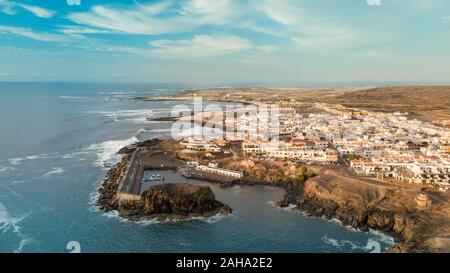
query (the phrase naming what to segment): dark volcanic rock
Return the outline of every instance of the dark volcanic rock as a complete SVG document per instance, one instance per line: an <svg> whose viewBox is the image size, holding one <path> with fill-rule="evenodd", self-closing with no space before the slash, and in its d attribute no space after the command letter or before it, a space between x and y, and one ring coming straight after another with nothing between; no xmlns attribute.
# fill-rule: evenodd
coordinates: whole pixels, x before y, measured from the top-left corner
<svg viewBox="0 0 450 273"><path fill-rule="evenodd" d="M285 199L284 199L282 200L281 200L277 202L277 206L281 208L285 208L289 206L290 202L289 204L289 200Z"/></svg>
<svg viewBox="0 0 450 273"><path fill-rule="evenodd" d="M143 214L173 214L185 216L192 214L200 214L218 211L221 209L230 212L230 208L219 201L216 200L214 194L210 188L206 186L198 186L184 183L182 184L164 184L153 186L143 193L141 200L143 204Z"/></svg>
<svg viewBox="0 0 450 273"><path fill-rule="evenodd" d="M385 232L392 232L395 224L395 218L394 214L390 212L369 210L367 213L368 214L367 221L367 225L371 228L379 230Z"/></svg>
<svg viewBox="0 0 450 273"><path fill-rule="evenodd" d="M219 214L224 215L232 213L232 209L228 206L215 199L215 195L209 187L205 186L200 186L184 183L177 184L173 183L152 186L143 193L140 200L116 200L112 201L108 209L116 209L122 217L132 220L151 219L165 220L168 219L187 219L191 217L207 217Z"/></svg>
<svg viewBox="0 0 450 273"><path fill-rule="evenodd" d="M156 145L162 142L162 140L155 138L153 139L152 139L136 143L132 145L125 147L124 147L117 152L117 154L129 154L136 150L136 148L149 147L155 146Z"/></svg>

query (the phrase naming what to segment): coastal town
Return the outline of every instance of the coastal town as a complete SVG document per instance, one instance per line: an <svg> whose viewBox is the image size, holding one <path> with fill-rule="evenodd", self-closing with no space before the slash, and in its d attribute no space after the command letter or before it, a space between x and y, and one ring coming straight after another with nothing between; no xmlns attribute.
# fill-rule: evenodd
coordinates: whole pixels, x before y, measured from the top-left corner
<svg viewBox="0 0 450 273"><path fill-rule="evenodd" d="M237 194L245 186L259 185L282 188L285 192L283 199L273 203L278 208L294 208L309 216L340 220L343 225L364 231L375 230L398 236L399 241L389 250L393 252L439 251L448 247L448 198L450 183L450 128L443 125L441 118L439 123L407 111L377 111L361 107L352 107L339 103L325 102L321 99L330 95L340 96L365 92L356 90L317 91L308 95L315 99L303 101L286 96L291 90L263 91L266 95L253 99L252 90L228 90L211 93L203 91L187 91L174 96L146 98L138 98L145 100L172 100L184 103L194 101L194 111L182 105L183 113L149 120L171 122L171 137L150 139L135 143L121 149L123 160L109 171L100 192L99 205L103 211L117 211L121 217L135 221L153 219L164 221L232 214L232 208L216 200L209 186L201 187L197 186L214 183L224 188L232 187ZM207 103L227 102L225 111L212 107L195 107L198 94L206 94ZM412 109L403 105L402 110ZM300 96L305 96L305 92L299 92Z"/></svg>
<svg viewBox="0 0 450 273"><path fill-rule="evenodd" d="M307 164L340 164L345 168L351 169L355 174L373 177L383 181L395 180L404 182L428 185L443 191L448 191L450 184L450 129L441 127L421 121L408 119L403 113L396 112L392 113L371 112L357 109L348 109L342 106L323 103L316 103L312 106L321 112L316 113L301 114L291 107L280 108L278 119L279 119L279 138L276 143L271 140L265 140L254 130L249 130L248 124L256 118L249 115L243 114L238 117L233 125L233 129L244 133L233 135L232 142L239 142L241 155L245 157L272 160L279 160L299 162ZM223 152L221 147L226 146L223 139L207 140L190 138L182 142L184 149L211 154Z"/></svg>

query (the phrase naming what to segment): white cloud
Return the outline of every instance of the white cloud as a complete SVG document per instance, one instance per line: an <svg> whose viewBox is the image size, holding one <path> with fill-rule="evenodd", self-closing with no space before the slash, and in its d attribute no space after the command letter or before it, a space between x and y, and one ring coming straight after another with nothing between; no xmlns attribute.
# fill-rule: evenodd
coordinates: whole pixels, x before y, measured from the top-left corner
<svg viewBox="0 0 450 273"><path fill-rule="evenodd" d="M62 35L55 34L43 32L37 32L29 28L15 27L0 25L0 33L7 34L12 34L21 36L40 41L53 42L66 40L66 38Z"/></svg>
<svg viewBox="0 0 450 273"><path fill-rule="evenodd" d="M347 46L356 45L353 42L358 35L356 31L347 28L343 28L331 25L324 25L316 27L310 27L306 28L299 34L291 38L294 43L304 50L311 51L326 51Z"/></svg>
<svg viewBox="0 0 450 273"><path fill-rule="evenodd" d="M81 4L81 0L66 0L66 2L69 6L73 6L75 5L80 6Z"/></svg>
<svg viewBox="0 0 450 273"><path fill-rule="evenodd" d="M12 1L2 0L0 0L0 4L1 10L4 13L9 14L11 15L16 14L16 8L20 8L32 13L36 16L42 18L50 18L54 16L55 12L51 10L37 6L24 4Z"/></svg>
<svg viewBox="0 0 450 273"><path fill-rule="evenodd" d="M258 10L277 23L283 25L275 28L279 36L289 39L302 50L311 52L316 51L321 52L339 49L345 46L351 46L362 43L358 39L360 32L353 26L345 26L342 21L318 10L312 10L304 8L298 1L290 0L263 0L257 1L255 0L253 4L255 10Z"/></svg>
<svg viewBox="0 0 450 273"><path fill-rule="evenodd" d="M74 25L57 26L58 34L42 33L23 28L7 32L43 41L62 40L61 36L72 37L88 38L87 34L122 34L155 35L193 32L205 26L220 27L222 35L199 35L187 40L157 40L150 42L151 48L141 48L129 46L125 43L120 46L111 46L102 41L96 41L100 46L91 47L84 45L88 48L130 53L163 57L198 56L209 56L232 53L252 48L259 54L273 52L277 48L273 45L257 44L253 45L250 41L234 36L228 36L224 34L230 31L243 30L261 33L294 42L300 50L315 51L328 51L361 44L359 37L364 36L352 25L346 26L343 21L326 14L319 10L308 10L297 0L250 0L246 3L236 0L186 0L180 4L172 0L144 3L134 0L134 4L128 5L109 4L92 6L88 11L68 13L67 17ZM43 18L53 15L33 6L20 5L15 2L0 0L0 8L4 2L25 9Z"/></svg>
<svg viewBox="0 0 450 273"><path fill-rule="evenodd" d="M217 0L213 1L207 0L190 0L184 5L182 7L181 13L184 14L194 13L203 14L211 14L222 11L230 6L231 2L230 0Z"/></svg>
<svg viewBox="0 0 450 273"><path fill-rule="evenodd" d="M17 5L28 11L32 13L36 16L42 18L50 18L54 16L55 12L51 10L36 6L21 4L18 3Z"/></svg>
<svg viewBox="0 0 450 273"><path fill-rule="evenodd" d="M15 11L12 3L8 1L0 0L0 11L3 13L10 15L12 15L16 14L16 11Z"/></svg>
<svg viewBox="0 0 450 273"><path fill-rule="evenodd" d="M86 27L82 26L70 25L63 25L57 30L62 33L71 35L82 34L107 34L118 33L113 31L95 28Z"/></svg>
<svg viewBox="0 0 450 273"><path fill-rule="evenodd" d="M224 0L206 2L197 0L187 2L178 12L164 17L158 16L170 8L172 4L168 1L149 4L140 4L139 2L129 7L122 7L111 5L101 5L92 7L90 11L71 13L68 16L69 19L78 24L130 34L141 34L154 35L168 33L177 33L191 30L206 24L222 24L231 19L226 13L232 9L225 8L229 2Z"/></svg>
<svg viewBox="0 0 450 273"><path fill-rule="evenodd" d="M146 48L142 48L130 46L122 46L105 44L100 41L88 39L87 42L77 44L76 47L91 51L125 53L139 56L159 58L192 58L209 57L230 54L247 50L252 49L253 45L248 40L234 36L216 35L195 35L192 39L186 40L156 40L149 42L150 47Z"/></svg>
<svg viewBox="0 0 450 273"><path fill-rule="evenodd" d="M179 8L173 12L172 7L172 2L167 1L148 4L137 3L128 7L113 5L99 5L92 7L88 12L74 12L69 14L67 18L78 24L97 28L110 30L128 34L132 34L155 35L169 33L177 33L192 30L200 26L207 25L221 25L231 23L236 15L240 13L233 5L234 2L230 0L207 1L203 0L192 0L187 2ZM168 11L167 16L159 16Z"/></svg>
<svg viewBox="0 0 450 273"><path fill-rule="evenodd" d="M380 6L382 5L382 1L380 0L367 0L367 4L370 6Z"/></svg>
<svg viewBox="0 0 450 273"><path fill-rule="evenodd" d="M287 0L282 1L276 0L264 0L260 1L256 1L254 4L254 8L261 11L273 20L281 24L286 25L295 25L301 23L301 12L299 8L298 2Z"/></svg>
<svg viewBox="0 0 450 273"><path fill-rule="evenodd" d="M450 22L450 16L445 16L441 17L441 20L446 22Z"/></svg>
<svg viewBox="0 0 450 273"><path fill-rule="evenodd" d="M275 51L277 49L276 46L272 45L260 45L262 46L257 46L257 50L258 48L259 50L267 53Z"/></svg>
<svg viewBox="0 0 450 273"><path fill-rule="evenodd" d="M154 17L168 8L169 2L162 2L162 3L142 5L144 4L135 5L130 8L117 8L113 6L94 6L90 11L86 12L70 13L68 16L69 19L78 24L90 26L95 28L104 29L131 34L148 34L150 35L159 34L172 31L172 26L168 24L165 24L166 19L159 19Z"/></svg>
<svg viewBox="0 0 450 273"><path fill-rule="evenodd" d="M154 47L151 51L151 55L162 57L205 57L221 55L233 53L250 49L252 46L248 40L233 36L219 36L197 35L189 40L158 40L150 42L150 45Z"/></svg>
<svg viewBox="0 0 450 273"><path fill-rule="evenodd" d="M90 51L111 52L119 53L123 53L136 55L143 56L150 56L150 53L148 49L143 49L135 47L127 46L122 46L103 44L99 44L98 42L94 41L89 41L89 43L81 43L75 46L79 48Z"/></svg>

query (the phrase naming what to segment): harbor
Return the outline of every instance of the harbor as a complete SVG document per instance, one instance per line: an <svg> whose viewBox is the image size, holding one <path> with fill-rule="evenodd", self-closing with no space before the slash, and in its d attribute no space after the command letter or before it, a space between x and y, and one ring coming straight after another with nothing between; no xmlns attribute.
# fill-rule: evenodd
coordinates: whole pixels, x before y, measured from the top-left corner
<svg viewBox="0 0 450 273"><path fill-rule="evenodd" d="M161 174L161 171L168 170L176 170L177 168L174 158L174 155L170 152L158 150L150 150L146 147L137 147L132 154L125 173L119 186L117 196L118 199L123 199L136 200L140 198L141 194L151 186L160 184L166 182L166 176Z"/></svg>

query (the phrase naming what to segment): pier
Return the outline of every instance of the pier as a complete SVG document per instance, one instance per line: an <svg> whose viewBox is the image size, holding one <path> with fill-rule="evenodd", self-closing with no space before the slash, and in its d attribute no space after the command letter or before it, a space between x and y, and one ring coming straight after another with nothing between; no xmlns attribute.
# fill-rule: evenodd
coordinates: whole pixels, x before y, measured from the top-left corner
<svg viewBox="0 0 450 273"><path fill-rule="evenodd" d="M144 173L148 170L176 170L176 164L173 158L173 154L166 151L154 150L149 150L145 147L138 147L133 153L124 175L118 189L117 196L118 199L135 200L140 199L142 192L141 188L144 184L148 189L148 183L142 183L144 178Z"/></svg>

